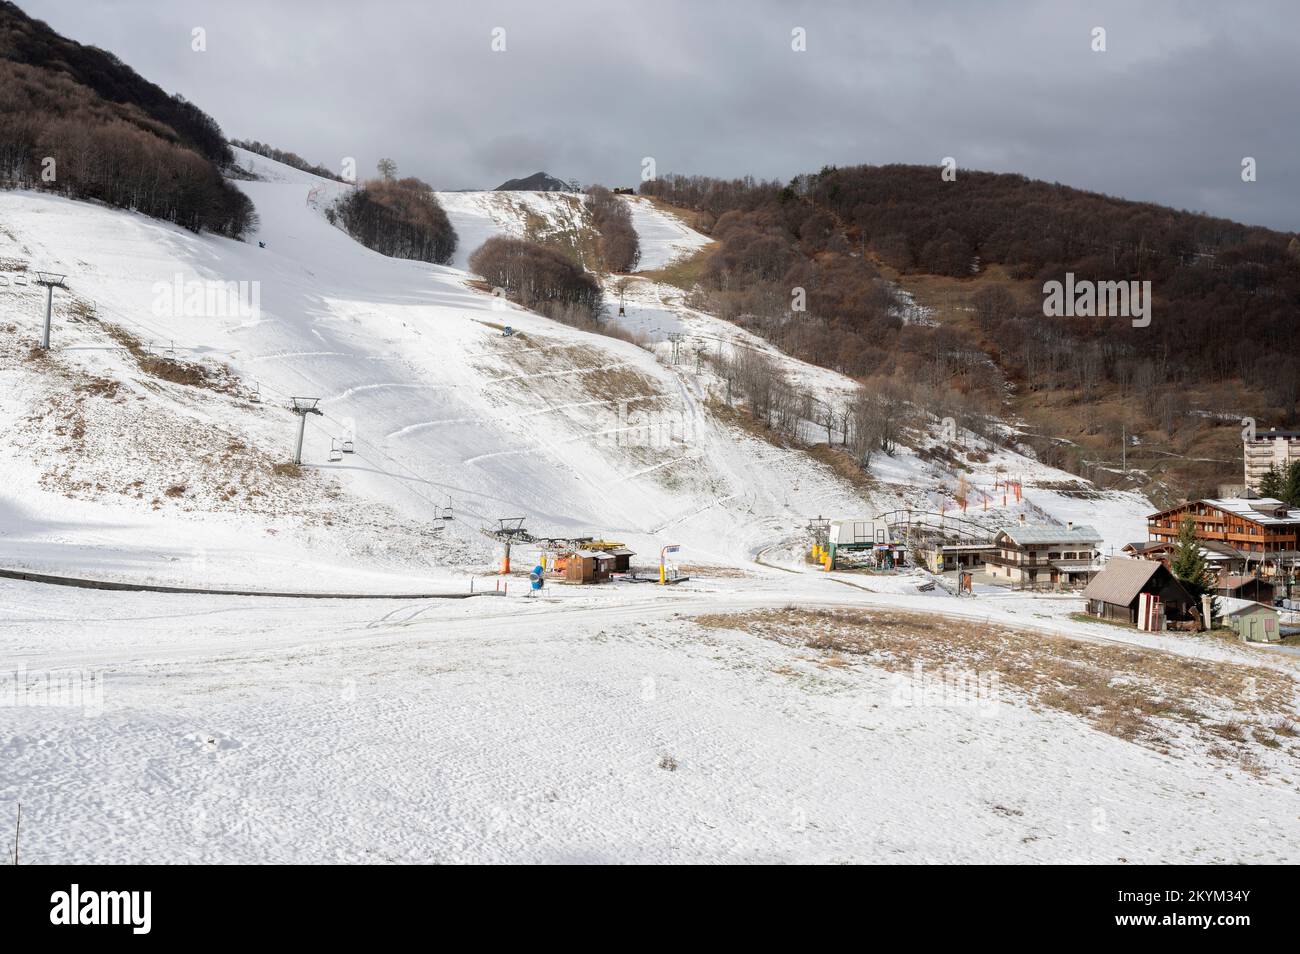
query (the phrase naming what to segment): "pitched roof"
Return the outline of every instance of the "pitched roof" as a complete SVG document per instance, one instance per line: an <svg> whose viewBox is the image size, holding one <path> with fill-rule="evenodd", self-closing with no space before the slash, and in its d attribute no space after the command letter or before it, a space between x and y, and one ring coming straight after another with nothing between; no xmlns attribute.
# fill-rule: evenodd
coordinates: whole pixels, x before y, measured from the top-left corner
<svg viewBox="0 0 1300 954"><path fill-rule="evenodd" d="M1226 597L1218 597L1220 612L1226 616L1235 616L1245 612L1252 612L1261 610L1276 612L1275 608L1261 602L1238 598Z"/></svg>
<svg viewBox="0 0 1300 954"><path fill-rule="evenodd" d="M1274 585L1255 576L1250 574L1240 574L1226 575L1219 576L1215 589L1236 589L1249 583L1254 582L1260 582L1270 586Z"/></svg>
<svg viewBox="0 0 1300 954"><path fill-rule="evenodd" d="M997 533L1004 533L1017 544L1072 543L1076 544L1087 543L1100 543L1102 537L1092 525L1080 525L1069 528L1063 526L1044 524L1026 524L1001 527Z"/></svg>
<svg viewBox="0 0 1300 954"><path fill-rule="evenodd" d="M1126 544L1122 549L1127 550L1131 548L1133 552L1142 552L1155 547L1165 545L1157 541L1136 541Z"/></svg>
<svg viewBox="0 0 1300 954"><path fill-rule="evenodd" d="M1199 502L1204 504L1260 524L1274 525L1300 522L1300 509L1291 509L1283 502L1274 498L1223 498L1221 499L1206 499ZM1273 516L1274 511L1286 513L1280 517Z"/></svg>
<svg viewBox="0 0 1300 954"><path fill-rule="evenodd" d="M1116 558L1110 560L1104 569L1090 581L1083 594L1085 599L1096 599L1108 603L1126 606L1132 602L1159 570L1163 569L1163 564L1158 561L1142 559Z"/></svg>
<svg viewBox="0 0 1300 954"><path fill-rule="evenodd" d="M1200 545L1202 550L1210 559L1214 559L1219 556L1234 559L1245 559L1245 554L1228 544L1218 541L1201 541Z"/></svg>

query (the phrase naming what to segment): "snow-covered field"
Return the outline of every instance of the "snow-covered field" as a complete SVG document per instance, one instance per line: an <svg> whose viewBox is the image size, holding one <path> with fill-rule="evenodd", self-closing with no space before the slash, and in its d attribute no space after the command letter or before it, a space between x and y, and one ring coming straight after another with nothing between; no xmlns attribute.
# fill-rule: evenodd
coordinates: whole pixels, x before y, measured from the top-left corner
<svg viewBox="0 0 1300 954"><path fill-rule="evenodd" d="M323 211L343 187L244 153L261 230L243 243L189 233L141 216L34 193L0 191L0 428L0 567L149 583L376 593L493 590L493 547L479 528L521 515L535 534L591 534L627 541L645 567L671 542L693 579L677 586L552 587L530 600L517 576L508 595L458 600L307 600L104 592L0 580L0 827L21 801L28 861L1096 861L1300 861L1293 741L1285 738L1256 774L1198 749L1163 752L1104 733L1080 718L1009 695L981 708L899 704L894 673L692 621L701 614L801 605L923 611L940 627L988 621L1100 645L1115 642L1292 677L1296 658L1216 640L1137 633L1071 619L1079 600L988 592L971 601L916 589L925 577L813 573L801 559L810 516L865 516L893 506L951 507L952 474L905 449L872 462L876 487L867 495L803 453L740 433L707 410L717 385L706 363L667 363L667 332L686 333L692 347L764 349L792 379L833 401L847 399L852 381L791 359L735 326L687 307L679 290L636 276L627 283L625 323L651 340L653 350L546 321L474 289L463 261L487 236L570 226L571 199L549 193L441 193L462 242L453 268L389 259L367 251L328 223ZM1132 495L1062 493L1069 476L1001 447L968 474L992 498L990 522L1028 514L1095 524L1111 547L1144 536L1148 503ZM643 200L629 199L649 270L707 241ZM222 314L170 298L169 287L256 281L258 309ZM67 272L70 291L57 291L52 354L33 354L44 302L22 269ZM150 372L158 355L230 368L229 388L196 388ZM323 416L308 418L303 472L285 470L298 420L285 408L292 396L319 398ZM1003 505L992 483L1010 477L1024 481L1027 501ZM350 440L356 452L331 461L331 442ZM51 679L76 692L42 696Z"/></svg>
<svg viewBox="0 0 1300 954"><path fill-rule="evenodd" d="M292 603L247 599L60 592L27 584L0 583L0 645L9 664L35 685L49 672L97 681L103 690L56 708L0 707L0 808L23 802L24 856L32 862L484 862L1295 862L1300 857L1295 786L1188 756L1164 755L1097 731L1072 717L1001 699L978 707L911 704L894 676L866 665L832 665L818 655L691 623L687 616L793 601L859 605L858 593L815 578L557 592L544 602L512 597L436 604Z"/></svg>

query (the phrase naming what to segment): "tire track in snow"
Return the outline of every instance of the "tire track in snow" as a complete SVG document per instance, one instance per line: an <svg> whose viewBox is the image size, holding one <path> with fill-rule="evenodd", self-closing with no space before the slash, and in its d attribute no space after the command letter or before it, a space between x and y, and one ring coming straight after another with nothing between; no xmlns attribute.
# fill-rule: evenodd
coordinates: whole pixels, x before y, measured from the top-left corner
<svg viewBox="0 0 1300 954"><path fill-rule="evenodd" d="M455 418L418 422L401 428L386 435L389 438L399 437L428 427L451 424L480 424L489 423L494 419L483 417L474 418ZM602 405L610 405L616 403L603 399L550 406L517 414L516 418L526 418L570 409ZM659 395L644 395L626 399L626 404L656 399Z"/></svg>
<svg viewBox="0 0 1300 954"><path fill-rule="evenodd" d="M302 352L290 352L259 355L251 357L249 361L263 361L280 360L304 357L345 357L351 360L388 361L394 361L401 360L401 356L365 355L360 356L353 353L334 351L306 351Z"/></svg>
<svg viewBox="0 0 1300 954"><path fill-rule="evenodd" d="M445 384L441 385L393 382L362 385L348 389L322 400L321 404L328 404L343 400L356 394L369 391L383 389L428 390L441 390L459 388L460 384Z"/></svg>
<svg viewBox="0 0 1300 954"><path fill-rule="evenodd" d="M528 447L488 453L469 458L462 461L462 465L469 465L487 459L545 450L555 447L634 430L641 430L644 426L639 424L630 426L599 431L586 432L577 436L542 444L536 444Z"/></svg>

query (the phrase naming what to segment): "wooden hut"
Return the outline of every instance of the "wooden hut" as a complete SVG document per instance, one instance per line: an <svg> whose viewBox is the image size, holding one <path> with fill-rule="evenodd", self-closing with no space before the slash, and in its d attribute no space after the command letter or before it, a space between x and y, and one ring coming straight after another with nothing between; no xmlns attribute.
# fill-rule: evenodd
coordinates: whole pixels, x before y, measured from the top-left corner
<svg viewBox="0 0 1300 954"><path fill-rule="evenodd" d="M1192 618L1195 600L1162 562L1156 560L1117 558L1109 561L1103 570L1091 580L1084 592L1088 613L1096 617L1136 625L1138 621L1138 605L1140 596L1145 593L1157 597L1161 602L1166 619L1171 622L1184 621Z"/></svg>

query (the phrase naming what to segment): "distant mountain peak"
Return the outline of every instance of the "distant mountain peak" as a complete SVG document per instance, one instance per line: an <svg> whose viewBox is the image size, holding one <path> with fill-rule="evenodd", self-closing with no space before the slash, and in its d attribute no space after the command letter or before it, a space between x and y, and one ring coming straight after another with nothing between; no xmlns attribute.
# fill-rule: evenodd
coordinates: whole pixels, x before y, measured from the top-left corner
<svg viewBox="0 0 1300 954"><path fill-rule="evenodd" d="M527 177L507 180L493 191L545 191L549 192L566 191L572 191L571 186L566 182L543 171L539 171Z"/></svg>

